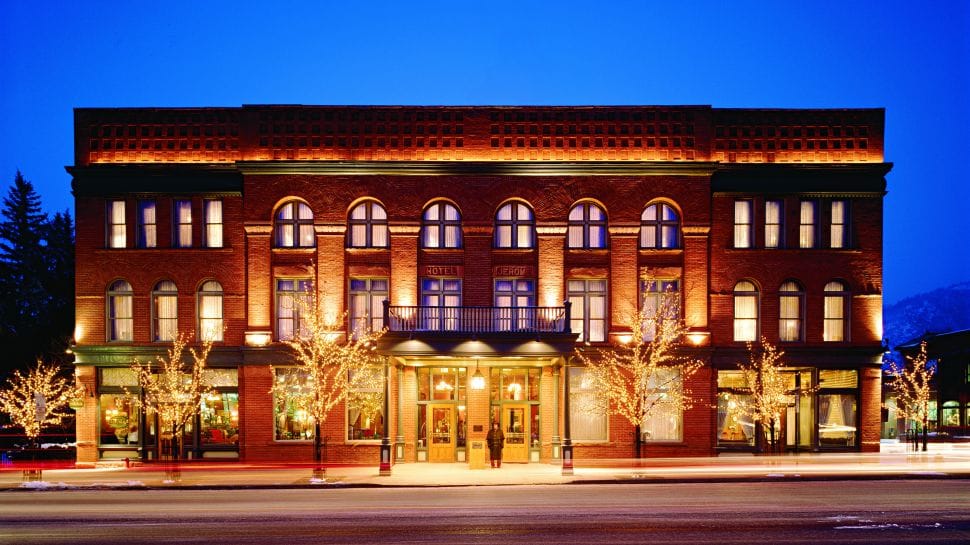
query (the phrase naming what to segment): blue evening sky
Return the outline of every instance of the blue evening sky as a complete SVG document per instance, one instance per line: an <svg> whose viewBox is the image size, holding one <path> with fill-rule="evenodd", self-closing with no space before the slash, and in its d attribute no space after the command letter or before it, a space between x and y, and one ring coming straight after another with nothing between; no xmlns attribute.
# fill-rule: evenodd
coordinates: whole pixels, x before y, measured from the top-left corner
<svg viewBox="0 0 970 545"><path fill-rule="evenodd" d="M69 177L62 167L73 164L73 107L236 106L247 104L608 105L708 104L717 107L886 107L886 160L894 163L885 204L885 300L890 303L908 295L970 279L970 196L967 161L970 152L970 4L964 0L945 2L609 2L325 2L52 2L0 0L0 189L5 194L18 168L36 185L48 212L73 207Z"/></svg>

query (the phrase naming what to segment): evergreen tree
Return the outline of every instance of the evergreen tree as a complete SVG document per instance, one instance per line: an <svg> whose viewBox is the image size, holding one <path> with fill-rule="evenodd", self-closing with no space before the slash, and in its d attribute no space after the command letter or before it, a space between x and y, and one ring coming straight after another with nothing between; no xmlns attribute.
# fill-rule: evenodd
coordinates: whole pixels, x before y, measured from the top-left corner
<svg viewBox="0 0 970 545"><path fill-rule="evenodd" d="M47 331L41 331L39 348L45 361L63 360L72 337L75 322L74 303L75 294L74 275L74 226L70 212L66 210L55 214L45 226L44 269L41 280L46 301L42 308L40 323Z"/></svg>

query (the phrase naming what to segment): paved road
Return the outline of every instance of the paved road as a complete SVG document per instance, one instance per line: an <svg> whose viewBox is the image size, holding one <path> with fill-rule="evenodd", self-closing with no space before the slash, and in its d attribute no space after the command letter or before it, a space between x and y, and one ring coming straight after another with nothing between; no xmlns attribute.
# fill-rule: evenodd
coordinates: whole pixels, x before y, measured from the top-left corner
<svg viewBox="0 0 970 545"><path fill-rule="evenodd" d="M540 544L708 543L722 545L738 543L970 543L970 488L965 480L847 482L653 484L465 487L439 488L232 490L89 490L0 492L0 544L59 544L212 543L241 544L423 543Z"/></svg>

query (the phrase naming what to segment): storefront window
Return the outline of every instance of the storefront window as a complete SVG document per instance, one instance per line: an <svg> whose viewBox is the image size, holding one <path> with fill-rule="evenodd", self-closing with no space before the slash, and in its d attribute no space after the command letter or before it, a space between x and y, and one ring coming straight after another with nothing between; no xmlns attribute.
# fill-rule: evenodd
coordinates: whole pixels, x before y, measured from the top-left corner
<svg viewBox="0 0 970 545"><path fill-rule="evenodd" d="M276 382L286 384L286 390L289 394L274 393L274 408L275 440L281 441L302 440L312 440L314 433L314 419L299 402L299 394L305 386L307 379L305 371L293 368L275 368Z"/></svg>
<svg viewBox="0 0 970 545"><path fill-rule="evenodd" d="M727 392L718 392L718 419L717 438L718 446L753 446L755 441L754 422L744 409L751 401L750 395Z"/></svg>
<svg viewBox="0 0 970 545"><path fill-rule="evenodd" d="M383 369L379 367L371 367L365 373L367 378L361 381L360 386L352 390L349 394L346 405L347 409L347 439L352 441L363 440L378 440L384 437L384 406L383 383Z"/></svg>
<svg viewBox="0 0 970 545"><path fill-rule="evenodd" d="M139 410L132 400L122 393L100 394L100 445L123 445L138 444L139 428Z"/></svg>
<svg viewBox="0 0 970 545"><path fill-rule="evenodd" d="M954 400L943 402L941 413L941 418L940 425L943 427L956 427L960 426L960 415L959 402Z"/></svg>
<svg viewBox="0 0 970 545"><path fill-rule="evenodd" d="M220 392L216 391L203 399L201 406L201 441L203 445L222 446L238 446L239 431L238 392Z"/></svg>
<svg viewBox="0 0 970 545"><path fill-rule="evenodd" d="M851 394L827 394L823 393L818 395L819 411L819 442L822 447L830 446L849 447L856 445L856 396Z"/></svg>
<svg viewBox="0 0 970 545"><path fill-rule="evenodd" d="M643 441L652 442L671 442L683 440L683 412L680 406L674 406L668 402L670 393L682 387L682 381L678 369L659 369L649 379L646 407L653 407L653 411L646 418L641 429Z"/></svg>
<svg viewBox="0 0 970 545"><path fill-rule="evenodd" d="M575 441L606 441L608 437L608 415L588 376L586 368L573 367L569 368L570 423L570 431L571 439Z"/></svg>

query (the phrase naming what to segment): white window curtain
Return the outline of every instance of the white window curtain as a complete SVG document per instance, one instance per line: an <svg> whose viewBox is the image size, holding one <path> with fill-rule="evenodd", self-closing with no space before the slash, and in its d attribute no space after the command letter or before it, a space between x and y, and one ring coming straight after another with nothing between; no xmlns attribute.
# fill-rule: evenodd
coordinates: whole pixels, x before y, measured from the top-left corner
<svg viewBox="0 0 970 545"><path fill-rule="evenodd" d="M770 200L765 202L765 248L779 248L781 245L782 223L782 205L781 201Z"/></svg>
<svg viewBox="0 0 970 545"><path fill-rule="evenodd" d="M570 433L572 441L608 441L608 415L596 398L597 394L584 368L570 367L569 372L570 417Z"/></svg>
<svg viewBox="0 0 970 545"><path fill-rule="evenodd" d="M831 202L831 215L830 246L833 248L843 248L847 247L847 210L846 201L838 200Z"/></svg>
<svg viewBox="0 0 970 545"><path fill-rule="evenodd" d="M793 282L787 282L780 288L779 305L779 337L781 341L791 342L801 340L801 303L802 299L800 286Z"/></svg>
<svg viewBox="0 0 970 545"><path fill-rule="evenodd" d="M212 281L206 281L200 289L199 298L199 318L200 334L201 338L213 341L223 341L223 300L222 287L218 282Z"/></svg>
<svg viewBox="0 0 970 545"><path fill-rule="evenodd" d="M844 297L841 295L826 295L824 299L824 314L823 341L838 342L845 340L844 327Z"/></svg>
<svg viewBox="0 0 970 545"><path fill-rule="evenodd" d="M205 200L204 205L205 233L205 243L208 248L219 248L223 246L223 209L221 200Z"/></svg>
<svg viewBox="0 0 970 545"><path fill-rule="evenodd" d="M178 331L177 289L174 283L170 281L163 281L158 283L153 291L155 324L154 339L157 342L171 341L176 338Z"/></svg>
<svg viewBox="0 0 970 545"><path fill-rule="evenodd" d="M816 238L817 216L817 203L814 201L802 201L800 204L800 219L799 242L800 248L814 248L817 244Z"/></svg>
<svg viewBox="0 0 970 545"><path fill-rule="evenodd" d="M734 340L741 342L756 341L758 334L758 295L755 286L749 282L743 281L736 285L734 293Z"/></svg>
<svg viewBox="0 0 970 545"><path fill-rule="evenodd" d="M176 236L175 247L192 247L192 224L191 201L185 200L177 200L174 204L175 211L176 229L175 238Z"/></svg>
<svg viewBox="0 0 970 545"><path fill-rule="evenodd" d="M109 289L108 296L108 341L133 341L133 294L130 284L122 280L113 283Z"/></svg>
<svg viewBox="0 0 970 545"><path fill-rule="evenodd" d="M734 248L749 248L753 246L752 227L753 218L752 203L750 200L740 200L735 201L734 220Z"/></svg>
<svg viewBox="0 0 970 545"><path fill-rule="evenodd" d="M145 248L153 248L157 246L157 226L156 203L154 200L139 201L139 246Z"/></svg>
<svg viewBox="0 0 970 545"><path fill-rule="evenodd" d="M125 202L122 200L110 201L109 210L109 230L108 239L110 248L126 248Z"/></svg>

